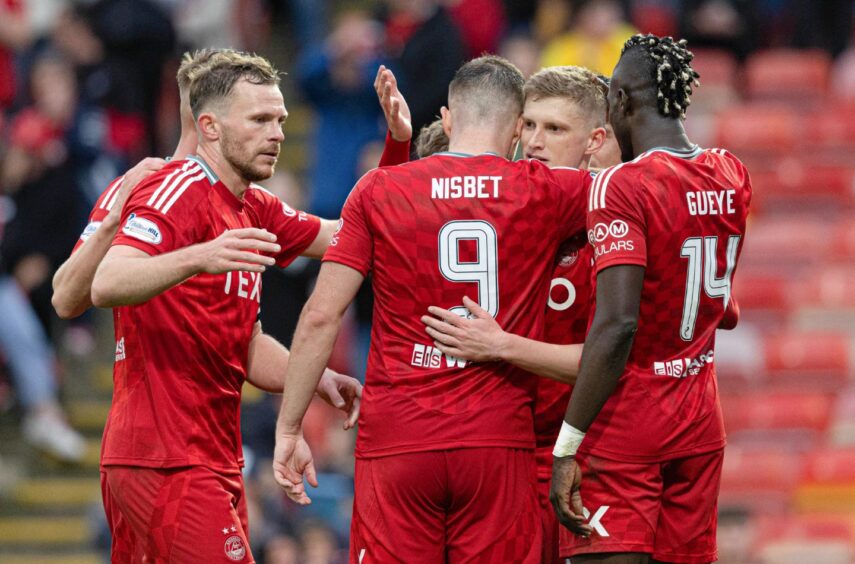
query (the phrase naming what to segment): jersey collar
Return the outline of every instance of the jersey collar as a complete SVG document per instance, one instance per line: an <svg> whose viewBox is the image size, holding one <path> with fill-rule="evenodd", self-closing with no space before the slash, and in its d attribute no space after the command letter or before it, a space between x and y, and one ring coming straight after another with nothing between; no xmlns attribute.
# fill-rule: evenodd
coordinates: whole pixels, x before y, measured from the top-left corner
<svg viewBox="0 0 855 564"><path fill-rule="evenodd" d="M442 156L452 156L454 157L465 158L483 156L487 155L491 156L500 157L497 153L490 151L478 154L471 154L459 152L444 151L435 153L435 155Z"/></svg>
<svg viewBox="0 0 855 564"><path fill-rule="evenodd" d="M216 184L220 180L217 176L213 171L209 165L205 162L203 158L197 155L191 155L186 158L198 164L206 174L207 178L212 185Z"/></svg>
<svg viewBox="0 0 855 564"><path fill-rule="evenodd" d="M645 152L644 155L656 152L664 152L670 155L686 159L691 159L696 157L702 153L703 149L695 143L691 148L683 150L684 149L677 149L669 147L655 147Z"/></svg>

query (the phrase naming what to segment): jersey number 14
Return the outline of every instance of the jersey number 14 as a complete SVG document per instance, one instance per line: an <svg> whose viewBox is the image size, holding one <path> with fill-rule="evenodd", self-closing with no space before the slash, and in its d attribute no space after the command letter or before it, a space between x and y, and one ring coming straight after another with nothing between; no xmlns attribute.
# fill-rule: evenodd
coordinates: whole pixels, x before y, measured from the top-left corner
<svg viewBox="0 0 855 564"><path fill-rule="evenodd" d="M682 245L680 257L688 259L688 268L684 302L680 330L680 337L685 341L691 341L694 336L700 302L700 293L702 283L706 294L711 298L722 298L726 309L730 298L732 274L735 266L738 247L741 237L737 235L731 235L728 239L726 254L726 269L723 277L717 278L717 252L718 236L693 237L686 240Z"/></svg>

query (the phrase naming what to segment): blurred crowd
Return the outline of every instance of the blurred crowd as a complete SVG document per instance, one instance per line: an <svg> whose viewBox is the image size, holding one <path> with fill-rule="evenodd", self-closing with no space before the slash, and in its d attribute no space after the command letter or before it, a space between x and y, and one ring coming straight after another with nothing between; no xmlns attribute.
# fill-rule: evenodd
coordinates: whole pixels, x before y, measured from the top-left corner
<svg viewBox="0 0 855 564"><path fill-rule="evenodd" d="M845 89L855 85L855 55L851 50L853 0L339 0L0 0L0 356L5 367L0 376L0 409L18 412L23 440L70 462L83 457L83 439L68 423L60 404L63 370L55 352L83 357L96 353L92 315L61 324L50 305L52 275L73 248L95 199L109 182L145 156L171 154L178 137L178 93L174 78L181 52L202 47L225 46L259 52L289 74L282 83L289 111L302 108L311 119L285 147L284 165L265 186L293 205L327 218L338 217L345 198L360 175L377 164L386 129L372 83L380 63L393 68L409 103L415 132L433 120L445 102L448 82L462 61L488 51L508 57L527 75L546 65L579 65L609 75L627 38L639 31L687 38L691 48L715 48L731 53L739 62L763 47L788 47L824 50L837 61L836 81ZM350 510L353 435L341 432L337 414L319 405L311 410L306 432L314 447L321 485L311 507L298 509L281 496L269 471L277 397L250 393L242 412L254 551L263 563L345 562ZM318 265L300 259L286 270L265 273L262 318L266 331L287 344ZM364 370L371 314L370 292L363 292L333 361L334 368L357 376Z"/></svg>

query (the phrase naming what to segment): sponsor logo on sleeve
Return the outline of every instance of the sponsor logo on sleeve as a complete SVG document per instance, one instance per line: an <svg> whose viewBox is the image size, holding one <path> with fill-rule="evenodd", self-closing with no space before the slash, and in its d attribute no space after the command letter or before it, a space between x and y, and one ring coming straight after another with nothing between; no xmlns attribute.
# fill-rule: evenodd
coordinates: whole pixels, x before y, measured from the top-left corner
<svg viewBox="0 0 855 564"><path fill-rule="evenodd" d="M282 204L283 214L287 216L288 217L295 217L298 213L286 203L282 201Z"/></svg>
<svg viewBox="0 0 855 564"><path fill-rule="evenodd" d="M148 243L157 245L162 242L162 236L157 225L153 221L140 217L131 213L122 229L122 233Z"/></svg>
<svg viewBox="0 0 855 564"><path fill-rule="evenodd" d="M98 229L102 223L101 221L90 221L84 229L79 238L84 241L88 240Z"/></svg>
<svg viewBox="0 0 855 564"><path fill-rule="evenodd" d="M610 236L617 238L622 238L629 234L629 229L627 223L620 219L616 219L609 224L608 231Z"/></svg>

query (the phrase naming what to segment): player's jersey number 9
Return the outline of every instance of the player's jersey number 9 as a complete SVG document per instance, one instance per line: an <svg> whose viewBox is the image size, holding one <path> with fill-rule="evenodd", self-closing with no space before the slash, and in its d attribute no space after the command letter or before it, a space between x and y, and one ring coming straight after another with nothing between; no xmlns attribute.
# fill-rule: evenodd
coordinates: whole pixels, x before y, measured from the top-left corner
<svg viewBox="0 0 855 564"><path fill-rule="evenodd" d="M499 310L498 261L498 243L496 230L489 222L481 220L456 220L446 223L439 231L439 271L448 281L478 284L478 304L495 318ZM461 261L459 244L464 241L474 241L477 256L474 261ZM465 318L469 312L462 305L449 309Z"/></svg>

